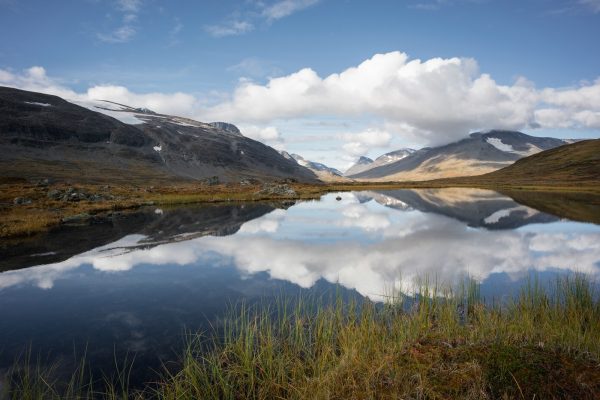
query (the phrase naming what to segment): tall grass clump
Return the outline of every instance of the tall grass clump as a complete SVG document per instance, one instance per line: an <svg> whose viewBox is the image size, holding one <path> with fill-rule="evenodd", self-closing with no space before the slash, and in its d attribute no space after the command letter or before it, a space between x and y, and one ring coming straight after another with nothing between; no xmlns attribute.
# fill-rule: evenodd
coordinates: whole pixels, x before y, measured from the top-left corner
<svg viewBox="0 0 600 400"><path fill-rule="evenodd" d="M315 399L344 398L464 398L468 399L507 398L600 398L600 305L591 282L581 275L558 279L553 287L544 287L536 280L529 281L516 298L501 304L485 304L478 284L470 280L454 291L424 280L407 303L399 295L386 304L344 302L338 297L332 302L282 300L273 306L259 307L240 306L232 311L229 321L219 337L194 337L183 358L183 367L178 373L167 376L155 395L162 399L240 399L306 398Z"/></svg>
<svg viewBox="0 0 600 400"><path fill-rule="evenodd" d="M588 399L600 398L600 303L592 282L583 275L573 275L545 285L536 279L531 279L513 299L501 302L490 302L482 298L478 283L468 280L458 287L449 288L427 280L421 281L409 296L394 293L384 304L368 301L345 300L340 294L325 298L281 297L276 302L254 305L241 304L233 307L224 322L207 334L191 334L178 367L141 391L99 394L94 392L95 397L169 399L517 399L567 398ZM31 396L14 398L53 398L34 390L38 383L33 369ZM21 388L14 385L11 390L18 392Z"/></svg>

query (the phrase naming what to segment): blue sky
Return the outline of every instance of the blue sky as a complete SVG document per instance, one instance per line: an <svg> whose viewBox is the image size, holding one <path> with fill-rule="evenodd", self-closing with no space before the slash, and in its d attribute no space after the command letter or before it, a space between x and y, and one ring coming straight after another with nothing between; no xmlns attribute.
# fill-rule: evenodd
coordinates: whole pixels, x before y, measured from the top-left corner
<svg viewBox="0 0 600 400"><path fill-rule="evenodd" d="M522 129L532 134L574 137L597 137L600 126L600 0L412 0L400 1L269 0L215 1L104 0L52 1L0 0L0 84L56 93L65 96L101 96L202 119L219 118L239 124L248 135L268 143L343 168L359 155L375 156L402 146L419 146L445 143L478 129L505 128ZM327 78L368 61L372 61L358 73L332 82Z"/></svg>

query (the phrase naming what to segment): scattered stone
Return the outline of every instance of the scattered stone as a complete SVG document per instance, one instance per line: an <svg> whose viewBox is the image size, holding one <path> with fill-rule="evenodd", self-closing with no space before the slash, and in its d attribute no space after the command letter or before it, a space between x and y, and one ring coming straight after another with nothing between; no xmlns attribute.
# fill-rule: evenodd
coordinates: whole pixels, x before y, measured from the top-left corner
<svg viewBox="0 0 600 400"><path fill-rule="evenodd" d="M36 183L36 186L41 187L47 187L49 184L50 183L48 178L44 178L46 179L42 179Z"/></svg>
<svg viewBox="0 0 600 400"><path fill-rule="evenodd" d="M32 203L32 199L28 198L20 197L16 197L13 202L16 205L27 205Z"/></svg>
<svg viewBox="0 0 600 400"><path fill-rule="evenodd" d="M253 178L244 178L246 179L242 179L239 183L241 186L245 186L254 185L261 183L261 181L257 179Z"/></svg>
<svg viewBox="0 0 600 400"><path fill-rule="evenodd" d="M56 200L60 200L64 202L73 202L86 201L97 202L110 200L114 200L116 198L112 195L108 194L100 194L98 193L92 194L81 191L77 191L73 188L69 188L65 191L61 191L57 189L53 189L47 192L47 197Z"/></svg>
<svg viewBox="0 0 600 400"><path fill-rule="evenodd" d="M265 183L262 188L259 194L287 196L296 196L297 194L295 190L286 184L275 184Z"/></svg>
<svg viewBox="0 0 600 400"><path fill-rule="evenodd" d="M89 195L88 198L89 201L96 202L105 200L105 198L103 195L97 194L91 194L93 195Z"/></svg>
<svg viewBox="0 0 600 400"><path fill-rule="evenodd" d="M64 202L66 197L66 201L75 202L83 201L84 200L88 200L89 196L89 195L83 192L70 192L72 193L67 192L63 198Z"/></svg>
<svg viewBox="0 0 600 400"><path fill-rule="evenodd" d="M47 197L54 200L60 200L63 195L63 193L59 190L55 189L52 189L47 193Z"/></svg>

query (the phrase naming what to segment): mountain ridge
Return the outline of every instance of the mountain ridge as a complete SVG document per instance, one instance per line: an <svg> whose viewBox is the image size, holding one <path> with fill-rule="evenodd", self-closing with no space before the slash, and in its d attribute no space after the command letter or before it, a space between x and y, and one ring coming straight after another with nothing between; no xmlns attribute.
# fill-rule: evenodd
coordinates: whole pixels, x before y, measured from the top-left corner
<svg viewBox="0 0 600 400"><path fill-rule="evenodd" d="M4 87L0 87L0 144L0 162L3 174L36 178L51 177L96 181L122 180L131 177L148 180L205 180L231 182L251 178L270 180L289 179L316 183L317 177L312 171L284 158L274 149L262 143L243 136L235 126L227 123L206 123L109 102L96 102L85 107L51 95ZM88 107L104 107L104 114ZM114 116L129 120L132 124L125 123Z"/></svg>

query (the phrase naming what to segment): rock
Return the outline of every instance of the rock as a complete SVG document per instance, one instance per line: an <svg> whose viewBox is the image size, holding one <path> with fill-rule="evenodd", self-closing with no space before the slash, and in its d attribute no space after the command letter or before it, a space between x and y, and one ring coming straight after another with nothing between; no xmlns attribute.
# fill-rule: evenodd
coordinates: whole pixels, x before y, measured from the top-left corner
<svg viewBox="0 0 600 400"><path fill-rule="evenodd" d="M13 201L14 204L17 205L24 205L31 204L33 199L21 197L16 197Z"/></svg>
<svg viewBox="0 0 600 400"><path fill-rule="evenodd" d="M66 197L66 201L75 202L77 202L88 199L88 195L82 192L70 192L72 193L67 193L64 197L63 195L63 200L64 202Z"/></svg>
<svg viewBox="0 0 600 400"><path fill-rule="evenodd" d="M47 178L41 180L36 183L36 186L41 187L47 187L49 184L49 179Z"/></svg>
<svg viewBox="0 0 600 400"><path fill-rule="evenodd" d="M256 185L261 183L262 182L258 179L254 178L245 178L240 181L239 184L243 186Z"/></svg>
<svg viewBox="0 0 600 400"><path fill-rule="evenodd" d="M234 125L229 123L223 122L212 122L208 124L212 126L214 126L213 127L227 132L233 134L237 136L242 136L242 135L239 129Z"/></svg>
<svg viewBox="0 0 600 400"><path fill-rule="evenodd" d="M338 196L336 198L337 201L341 201L342 199L342 197Z"/></svg>
<svg viewBox="0 0 600 400"><path fill-rule="evenodd" d="M55 189L53 189L49 191L48 190L47 197L54 200L60 200L63 195L63 193L59 190Z"/></svg>
<svg viewBox="0 0 600 400"><path fill-rule="evenodd" d="M93 194L88 197L88 199L89 201L96 202L105 200L104 196L103 196L99 194Z"/></svg>
<svg viewBox="0 0 600 400"><path fill-rule="evenodd" d="M202 180L202 183L206 184L210 186L217 185L220 183L219 177L217 176L213 176Z"/></svg>

